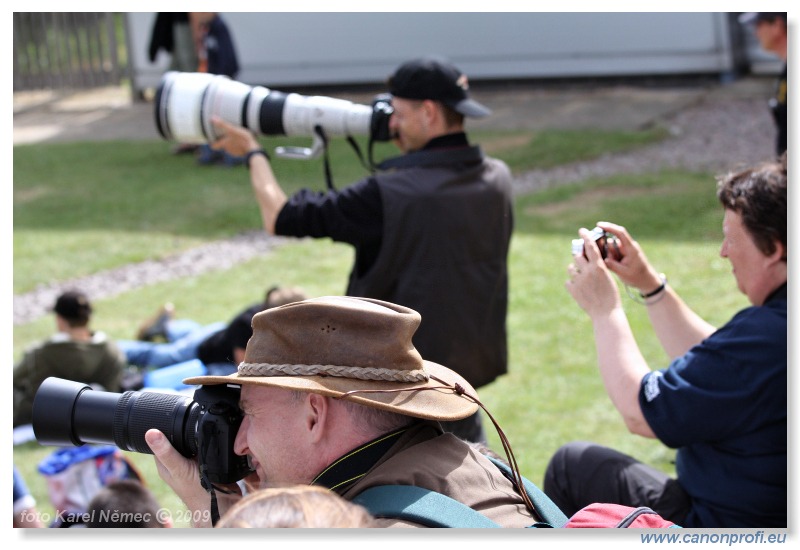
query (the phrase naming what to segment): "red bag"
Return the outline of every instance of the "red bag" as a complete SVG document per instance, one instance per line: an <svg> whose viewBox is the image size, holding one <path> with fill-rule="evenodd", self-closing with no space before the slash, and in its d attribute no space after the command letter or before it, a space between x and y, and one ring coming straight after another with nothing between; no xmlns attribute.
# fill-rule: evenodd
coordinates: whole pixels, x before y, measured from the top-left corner
<svg viewBox="0 0 800 550"><path fill-rule="evenodd" d="M665 519L648 507L633 507L607 503L594 503L583 508L573 515L563 527L568 528L645 528L649 529L666 528L678 528L681 527Z"/></svg>

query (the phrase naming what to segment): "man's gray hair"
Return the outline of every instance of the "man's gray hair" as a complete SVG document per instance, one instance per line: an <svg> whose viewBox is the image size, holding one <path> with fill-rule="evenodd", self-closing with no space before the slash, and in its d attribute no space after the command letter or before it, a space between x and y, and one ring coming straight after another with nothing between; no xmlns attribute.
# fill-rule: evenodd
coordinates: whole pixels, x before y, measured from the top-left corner
<svg viewBox="0 0 800 550"><path fill-rule="evenodd" d="M408 425L414 421L412 417L363 405L347 400L335 400L340 402L354 421L353 423L356 428L366 436L390 432L399 429ZM299 402L303 400L308 393L292 389L292 398Z"/></svg>

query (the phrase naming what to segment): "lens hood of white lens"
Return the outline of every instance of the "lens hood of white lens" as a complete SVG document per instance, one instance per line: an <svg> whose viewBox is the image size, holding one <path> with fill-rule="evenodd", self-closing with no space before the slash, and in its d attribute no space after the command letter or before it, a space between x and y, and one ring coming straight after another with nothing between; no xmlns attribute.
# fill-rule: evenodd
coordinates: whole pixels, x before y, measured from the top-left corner
<svg viewBox="0 0 800 550"><path fill-rule="evenodd" d="M212 143L221 137L218 133L211 120L214 115L229 123L239 126L243 126L243 106L251 90L250 86L240 82L232 80L225 75L217 75L210 83L203 99L201 119L204 133Z"/></svg>
<svg viewBox="0 0 800 550"><path fill-rule="evenodd" d="M202 128L201 113L201 107L204 93L208 86L215 76L205 73L174 73L164 90L167 95L161 102L166 111L164 114L167 121L172 139L185 143L205 143L207 140Z"/></svg>

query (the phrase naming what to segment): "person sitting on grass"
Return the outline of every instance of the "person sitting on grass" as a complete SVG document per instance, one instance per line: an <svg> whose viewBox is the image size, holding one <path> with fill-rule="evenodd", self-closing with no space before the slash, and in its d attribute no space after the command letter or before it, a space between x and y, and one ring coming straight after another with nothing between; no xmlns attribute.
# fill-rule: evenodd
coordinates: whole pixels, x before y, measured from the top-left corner
<svg viewBox="0 0 800 550"><path fill-rule="evenodd" d="M248 306L232 318L227 324L220 322L203 325L191 319L174 319L174 306L167 304L160 309L158 314L140 327L138 334L140 340L121 340L116 342L125 354L128 364L137 366L161 368L196 359L200 360L211 374L231 374L243 359L245 347L252 333L251 321L254 315L264 310L307 298L306 292L296 287L271 287L265 294L263 300Z"/></svg>
<svg viewBox="0 0 800 550"><path fill-rule="evenodd" d="M78 290L69 290L59 295L53 308L57 332L47 340L28 349L13 371L13 427L30 424L34 397L41 383L47 378L52 376L95 385L112 392L120 391L124 372L127 366L125 357L116 344L104 332L92 330L90 325L93 308L86 294Z"/></svg>
<svg viewBox="0 0 800 550"><path fill-rule="evenodd" d="M787 161L785 153L779 161L771 161L719 178L717 195L724 209L721 255L731 263L734 279L751 304L718 330L693 312L649 262L642 249L623 226L601 222L597 225L618 238L622 259L603 258L587 230L581 230L586 257L578 254L568 268L567 290L592 319L601 378L612 401L631 433L657 439L677 451L675 479L620 452L587 442L572 442L559 449L549 462L544 481L544 491L568 516L594 501L648 507L682 527L787 527ZM665 369L651 371L634 340L612 272L627 285L638 288L656 334L673 362Z"/></svg>

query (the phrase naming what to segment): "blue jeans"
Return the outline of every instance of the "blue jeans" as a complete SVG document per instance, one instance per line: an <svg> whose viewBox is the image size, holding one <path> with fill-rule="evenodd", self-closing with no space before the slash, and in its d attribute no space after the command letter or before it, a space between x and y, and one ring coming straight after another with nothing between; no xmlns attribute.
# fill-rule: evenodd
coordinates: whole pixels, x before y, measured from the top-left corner
<svg viewBox="0 0 800 550"><path fill-rule="evenodd" d="M150 342L135 340L118 340L117 345L125 354L128 364L144 367L154 367L159 368L196 359L198 347L208 336L226 327L226 323L220 322L204 325L188 319L169 320L166 327L167 337L167 343Z"/></svg>

